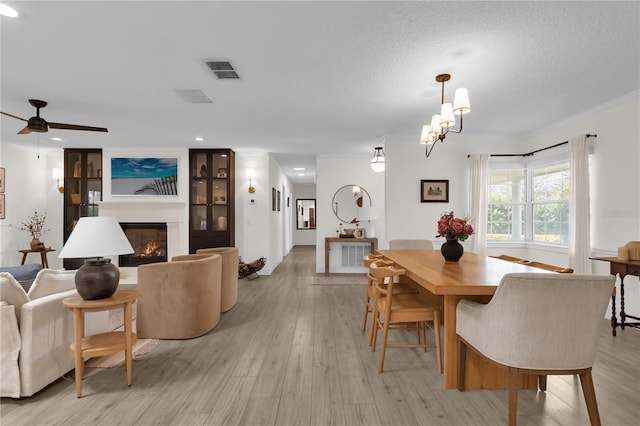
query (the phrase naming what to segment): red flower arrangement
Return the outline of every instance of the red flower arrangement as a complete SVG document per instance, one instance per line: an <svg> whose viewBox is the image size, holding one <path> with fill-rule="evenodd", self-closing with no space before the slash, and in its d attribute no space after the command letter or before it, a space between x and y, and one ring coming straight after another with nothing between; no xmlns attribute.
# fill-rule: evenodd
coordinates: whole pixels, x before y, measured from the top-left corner
<svg viewBox="0 0 640 426"><path fill-rule="evenodd" d="M453 212L443 213L443 214L437 223L438 233L437 237L445 237L448 239L457 239L461 241L468 239L468 237L474 233L473 227L469 224L469 220L466 218L455 218Z"/></svg>

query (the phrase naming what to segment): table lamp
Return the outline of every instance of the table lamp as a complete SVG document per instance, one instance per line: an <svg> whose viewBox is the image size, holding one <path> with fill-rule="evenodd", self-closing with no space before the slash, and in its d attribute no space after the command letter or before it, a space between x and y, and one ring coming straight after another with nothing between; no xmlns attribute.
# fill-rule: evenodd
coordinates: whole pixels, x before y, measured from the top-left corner
<svg viewBox="0 0 640 426"><path fill-rule="evenodd" d="M58 258L85 258L85 264L76 271L75 282L78 293L85 300L101 299L111 297L117 289L120 275L118 267L112 264L110 259L102 257L107 256L134 253L133 249L127 238L115 217L105 216L80 218L60 253Z"/></svg>
<svg viewBox="0 0 640 426"><path fill-rule="evenodd" d="M375 237L375 225L371 222L378 220L379 216L376 207L363 205L358 211L357 216L357 220L362 224L365 229L365 237L370 238Z"/></svg>

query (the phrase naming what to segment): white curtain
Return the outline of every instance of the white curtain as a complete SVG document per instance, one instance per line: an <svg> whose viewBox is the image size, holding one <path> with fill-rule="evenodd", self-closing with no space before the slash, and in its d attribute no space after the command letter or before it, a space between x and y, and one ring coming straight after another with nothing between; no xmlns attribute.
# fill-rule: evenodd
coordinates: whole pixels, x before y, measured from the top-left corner
<svg viewBox="0 0 640 426"><path fill-rule="evenodd" d="M472 154L470 157L470 198L469 202L470 208L471 222L475 232L470 238L470 251L482 256L486 255L486 238L487 216L488 182L488 170L489 154Z"/></svg>
<svg viewBox="0 0 640 426"><path fill-rule="evenodd" d="M573 268L575 273L591 273L590 248L590 215L588 145L586 135L582 135L569 140L570 160L570 193L569 216L569 267Z"/></svg>

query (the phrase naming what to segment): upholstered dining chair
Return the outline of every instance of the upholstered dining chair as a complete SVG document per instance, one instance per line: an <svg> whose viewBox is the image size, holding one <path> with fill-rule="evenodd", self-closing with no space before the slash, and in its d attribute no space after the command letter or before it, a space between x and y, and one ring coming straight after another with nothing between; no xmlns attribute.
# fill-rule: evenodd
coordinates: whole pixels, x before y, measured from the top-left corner
<svg viewBox="0 0 640 426"><path fill-rule="evenodd" d="M396 239L389 241L389 248L392 250L433 250L433 245L432 241L423 239Z"/></svg>
<svg viewBox="0 0 640 426"><path fill-rule="evenodd" d="M370 273L368 273L367 288L365 299L364 313L362 331L365 332L369 313L373 312L373 301L375 297L375 292L373 284L374 279ZM368 269L373 261L378 261L380 265L382 261L389 266L393 265L393 262L383 260L383 255L370 253L363 256L363 265ZM395 294L408 293L418 293L415 284L407 283L402 283L400 284L396 283L394 290Z"/></svg>
<svg viewBox="0 0 640 426"><path fill-rule="evenodd" d="M398 294L394 292L394 287L399 284L394 282L394 278L399 277L407 272L403 269L391 266L384 262L375 261L370 264L370 273L373 279L375 294L373 316L373 324L371 334L371 349L375 352L378 330L382 330L382 336L381 353L378 372L383 373L386 350L389 347L421 347L426 352L428 347L435 346L438 370L442 373L442 366L440 338L440 306L432 301L427 295L418 293L408 294ZM388 334L394 325L399 324L405 325L409 323L416 323L418 330L418 343L388 343ZM426 322L432 322L435 338L435 344L427 344L426 339ZM399 328L406 330L406 326Z"/></svg>
<svg viewBox="0 0 640 426"><path fill-rule="evenodd" d="M458 302L456 331L459 341L458 389L463 391L465 387L465 365L467 348L477 353L489 362L508 371L509 381L508 395L509 425L516 425L517 415L518 375L523 374L538 375L541 390L546 390L546 375L579 375L590 420L592 425L599 425L600 421L591 371L596 355L599 330L615 280L613 276L578 274L532 273L513 273L504 276L493 297L487 305L464 299Z"/></svg>

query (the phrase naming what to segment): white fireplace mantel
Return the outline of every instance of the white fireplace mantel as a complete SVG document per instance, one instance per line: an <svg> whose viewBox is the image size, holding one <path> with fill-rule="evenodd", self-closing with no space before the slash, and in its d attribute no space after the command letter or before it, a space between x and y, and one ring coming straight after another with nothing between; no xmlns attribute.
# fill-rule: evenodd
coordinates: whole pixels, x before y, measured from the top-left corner
<svg viewBox="0 0 640 426"><path fill-rule="evenodd" d="M116 201L104 201L98 202L99 208L99 214L102 216L114 216L120 221L156 222L181 223L185 221L186 203L181 201L128 200Z"/></svg>
<svg viewBox="0 0 640 426"><path fill-rule="evenodd" d="M175 256L188 253L188 210L187 203L182 201L170 201L146 199L140 200L122 199L124 200L117 200L103 201L98 203L100 216L113 216L120 222L157 223L167 223L167 253L169 259Z"/></svg>

